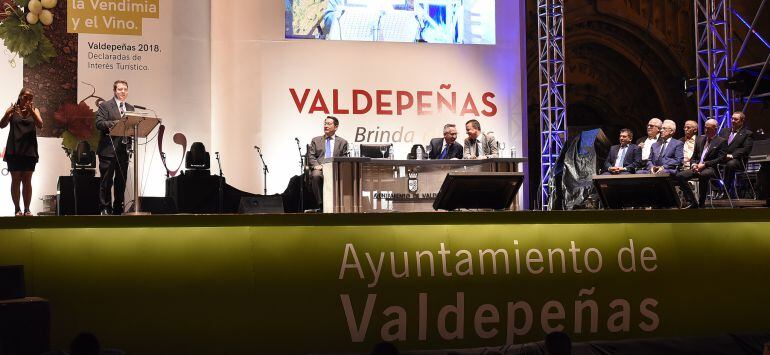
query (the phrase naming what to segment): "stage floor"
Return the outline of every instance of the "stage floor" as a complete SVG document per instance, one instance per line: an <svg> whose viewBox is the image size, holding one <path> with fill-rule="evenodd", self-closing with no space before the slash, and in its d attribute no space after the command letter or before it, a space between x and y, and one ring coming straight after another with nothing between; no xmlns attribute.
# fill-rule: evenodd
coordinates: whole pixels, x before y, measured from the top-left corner
<svg viewBox="0 0 770 355"><path fill-rule="evenodd" d="M730 208L727 200L714 201L714 208L697 209L621 210L532 211L466 212L448 212L444 211L407 213L394 212L390 213L343 213L327 214L323 213L273 214L191 214L124 216L62 216L0 217L0 230L8 228L68 228L129 227L165 227L260 226L370 225L379 225L424 224L432 225L447 224L467 224L568 223L633 223L664 222L668 223L710 221L770 221L770 208L758 208L763 205L755 200L750 203L734 202L738 205L751 208Z"/></svg>

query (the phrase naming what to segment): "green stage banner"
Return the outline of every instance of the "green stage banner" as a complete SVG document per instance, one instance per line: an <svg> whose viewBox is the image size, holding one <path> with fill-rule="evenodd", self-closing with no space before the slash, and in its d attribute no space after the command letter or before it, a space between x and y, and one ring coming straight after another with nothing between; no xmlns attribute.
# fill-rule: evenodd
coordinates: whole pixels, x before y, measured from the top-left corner
<svg viewBox="0 0 770 355"><path fill-rule="evenodd" d="M566 331L577 341L720 334L724 332L758 332L770 329L770 290L767 275L770 270L769 222L711 222L705 223L520 223L367 225L176 227L106 227L3 230L0 239L0 264L25 264L29 294L46 298L51 302L54 343L63 346L77 331L90 330L102 337L107 345L140 354L281 353L365 352L382 340L392 341L401 349L447 349L522 343L541 340L548 331Z"/></svg>

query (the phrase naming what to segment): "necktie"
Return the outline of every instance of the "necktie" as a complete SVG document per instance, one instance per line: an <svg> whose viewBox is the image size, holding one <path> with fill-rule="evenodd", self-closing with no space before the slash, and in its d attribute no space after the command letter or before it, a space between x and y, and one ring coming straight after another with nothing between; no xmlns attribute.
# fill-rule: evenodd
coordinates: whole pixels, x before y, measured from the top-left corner
<svg viewBox="0 0 770 355"><path fill-rule="evenodd" d="M325 149L325 158L329 158L332 157L331 138L329 137L326 138Z"/></svg>
<svg viewBox="0 0 770 355"><path fill-rule="evenodd" d="M121 117L125 116L126 109L125 108L125 104L124 102L120 102L120 111Z"/></svg>
<svg viewBox="0 0 770 355"><path fill-rule="evenodd" d="M444 148L441 153L439 159L445 159L448 153L448 145L445 145Z"/></svg>
<svg viewBox="0 0 770 355"><path fill-rule="evenodd" d="M615 163L615 167L622 167L623 165L624 158L626 151L627 147L622 147L619 152Z"/></svg>
<svg viewBox="0 0 770 355"><path fill-rule="evenodd" d="M710 139L708 139L704 145L703 152L701 156L700 163L704 163L706 155L708 152L710 143Z"/></svg>
<svg viewBox="0 0 770 355"><path fill-rule="evenodd" d="M730 133L728 140L728 146L732 142L736 134L736 132L734 131Z"/></svg>
<svg viewBox="0 0 770 355"><path fill-rule="evenodd" d="M659 166L662 161L663 155L665 151L667 143L667 142L668 141L664 142L657 157L657 160Z"/></svg>

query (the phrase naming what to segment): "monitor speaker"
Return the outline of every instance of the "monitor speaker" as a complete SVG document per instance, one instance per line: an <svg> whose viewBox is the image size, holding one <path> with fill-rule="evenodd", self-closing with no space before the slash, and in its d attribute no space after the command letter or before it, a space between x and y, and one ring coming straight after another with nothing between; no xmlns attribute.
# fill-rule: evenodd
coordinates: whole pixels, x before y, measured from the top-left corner
<svg viewBox="0 0 770 355"><path fill-rule="evenodd" d="M239 207L239 213L242 214L271 213L284 213L283 201L281 195L271 195L268 196L241 197Z"/></svg>
<svg viewBox="0 0 770 355"><path fill-rule="evenodd" d="M99 206L99 178L92 176L60 176L58 180L58 188L59 192L57 204L58 208L58 215L97 215L100 213Z"/></svg>
<svg viewBox="0 0 770 355"><path fill-rule="evenodd" d="M524 178L523 173L515 172L449 172L446 177L434 201L433 207L435 210L482 209L504 210L509 208L522 184Z"/></svg>
<svg viewBox="0 0 770 355"><path fill-rule="evenodd" d="M599 175L593 177L593 182L599 194L605 209L650 208L660 209L665 208L678 208L680 201L676 192L674 177L662 174L626 174L622 175Z"/></svg>

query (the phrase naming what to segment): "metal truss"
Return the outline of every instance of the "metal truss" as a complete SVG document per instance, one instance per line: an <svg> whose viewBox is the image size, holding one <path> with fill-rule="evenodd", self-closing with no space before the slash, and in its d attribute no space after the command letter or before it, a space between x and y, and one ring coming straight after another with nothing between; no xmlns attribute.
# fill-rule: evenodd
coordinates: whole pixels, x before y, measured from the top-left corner
<svg viewBox="0 0 770 355"><path fill-rule="evenodd" d="M538 16L538 38L539 62L540 126L541 167L540 198L538 207L542 209L549 209L549 200L554 190L553 179L555 166L565 142L567 125L566 114L565 58L564 35L564 0L537 0Z"/></svg>
<svg viewBox="0 0 770 355"><path fill-rule="evenodd" d="M728 0L694 0L694 7L696 46L696 62L698 121L701 128L706 120L713 118L717 120L719 130L730 125L730 120L732 104L731 95L726 85L732 66L731 46L729 41L731 33L731 25Z"/></svg>
<svg viewBox="0 0 770 355"><path fill-rule="evenodd" d="M734 20L746 27L746 35L743 39L737 38L737 40L741 42L740 47L737 51L732 51L730 73L733 75L744 71L756 73L759 68L759 73L751 91L747 96L733 92L732 98L734 107L746 111L748 105L755 96L756 92L765 73L768 69L768 64L770 64L770 43L756 30L756 26L766 4L768 0L762 0L757 10L751 23L741 14L734 8L730 6L729 10L732 15L730 19L731 26L730 30L735 30L732 26ZM739 62L747 47L753 36L768 50L768 56L764 63L754 63L744 66L739 66ZM738 37L737 32L733 38ZM732 40L730 45L734 44ZM762 95L767 97L767 94Z"/></svg>

